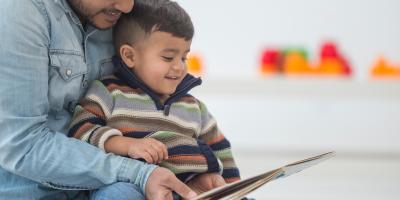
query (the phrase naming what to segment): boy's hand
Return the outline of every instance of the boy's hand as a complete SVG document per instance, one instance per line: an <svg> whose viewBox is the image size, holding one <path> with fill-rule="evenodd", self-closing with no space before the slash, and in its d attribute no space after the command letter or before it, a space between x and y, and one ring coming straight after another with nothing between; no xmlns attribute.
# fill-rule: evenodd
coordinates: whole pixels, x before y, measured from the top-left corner
<svg viewBox="0 0 400 200"><path fill-rule="evenodd" d="M197 176L193 179L188 182L187 184L191 189L199 194L210 190L224 185L226 184L223 178L220 174L216 173L205 173Z"/></svg>
<svg viewBox="0 0 400 200"><path fill-rule="evenodd" d="M155 139L151 138L144 138L140 139L130 138L132 139L128 150L128 156L135 159L143 158L147 163L156 164L157 164L166 159L168 159L168 153L166 145L159 141Z"/></svg>

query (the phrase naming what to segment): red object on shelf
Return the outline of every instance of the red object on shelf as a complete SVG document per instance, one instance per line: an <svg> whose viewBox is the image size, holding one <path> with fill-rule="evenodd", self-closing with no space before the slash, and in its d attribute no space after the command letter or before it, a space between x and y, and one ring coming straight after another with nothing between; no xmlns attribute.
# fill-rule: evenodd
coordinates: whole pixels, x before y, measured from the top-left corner
<svg viewBox="0 0 400 200"><path fill-rule="evenodd" d="M341 57L339 58L342 64L343 70L343 74L347 76L351 76L353 72L352 73L352 69L349 64L347 60L348 59L343 58L345 57Z"/></svg>
<svg viewBox="0 0 400 200"><path fill-rule="evenodd" d="M262 63L265 64L279 64L280 54L279 50L269 49L268 49L264 51L262 57Z"/></svg>
<svg viewBox="0 0 400 200"><path fill-rule="evenodd" d="M340 75L349 76L352 74L352 70L347 60L339 51L337 45L333 42L326 42L322 44L320 52L320 66L322 69L320 70L322 74L335 75Z"/></svg>
<svg viewBox="0 0 400 200"><path fill-rule="evenodd" d="M275 49L267 49L263 51L261 58L261 73L266 75L279 73L280 69L281 55L280 51Z"/></svg>
<svg viewBox="0 0 400 200"><path fill-rule="evenodd" d="M321 61L322 60L326 58L338 58L339 56L337 49L337 47L335 43L331 42L326 42L324 43L323 44L321 48L320 57Z"/></svg>

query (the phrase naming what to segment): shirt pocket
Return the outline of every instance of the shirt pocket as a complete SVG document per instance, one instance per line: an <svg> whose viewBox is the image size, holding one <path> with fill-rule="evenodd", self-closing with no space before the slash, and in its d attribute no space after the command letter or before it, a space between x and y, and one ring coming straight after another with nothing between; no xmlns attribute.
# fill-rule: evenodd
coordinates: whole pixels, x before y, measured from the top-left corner
<svg viewBox="0 0 400 200"><path fill-rule="evenodd" d="M85 77L87 73L87 66L84 60L83 55L78 52L74 51L70 51L50 50L49 58L50 62L49 81L49 97L50 108L52 112L56 112L56 116L62 109L66 109L68 111L72 113L75 106L83 92L87 81Z"/></svg>
<svg viewBox="0 0 400 200"><path fill-rule="evenodd" d="M106 58L108 59L104 59L100 61L100 64L99 77L101 77L113 74L115 71L114 64L113 66L112 58Z"/></svg>

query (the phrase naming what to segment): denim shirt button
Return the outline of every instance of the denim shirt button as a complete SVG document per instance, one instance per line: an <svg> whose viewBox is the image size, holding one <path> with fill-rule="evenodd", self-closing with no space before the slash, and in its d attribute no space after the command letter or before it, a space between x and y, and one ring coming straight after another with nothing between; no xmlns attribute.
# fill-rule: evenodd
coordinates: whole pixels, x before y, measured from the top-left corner
<svg viewBox="0 0 400 200"><path fill-rule="evenodd" d="M66 75L69 76L71 76L72 72L72 70L71 69L67 69L66 71Z"/></svg>

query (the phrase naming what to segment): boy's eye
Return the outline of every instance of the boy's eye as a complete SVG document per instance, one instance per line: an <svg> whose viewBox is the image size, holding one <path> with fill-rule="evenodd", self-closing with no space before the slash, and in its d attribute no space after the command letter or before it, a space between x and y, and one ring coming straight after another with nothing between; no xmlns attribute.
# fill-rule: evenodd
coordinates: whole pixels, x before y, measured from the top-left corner
<svg viewBox="0 0 400 200"><path fill-rule="evenodd" d="M162 56L162 58L166 61L171 62L173 59L173 57Z"/></svg>
<svg viewBox="0 0 400 200"><path fill-rule="evenodd" d="M187 60L187 57L183 57L182 60L184 62L188 61Z"/></svg>

